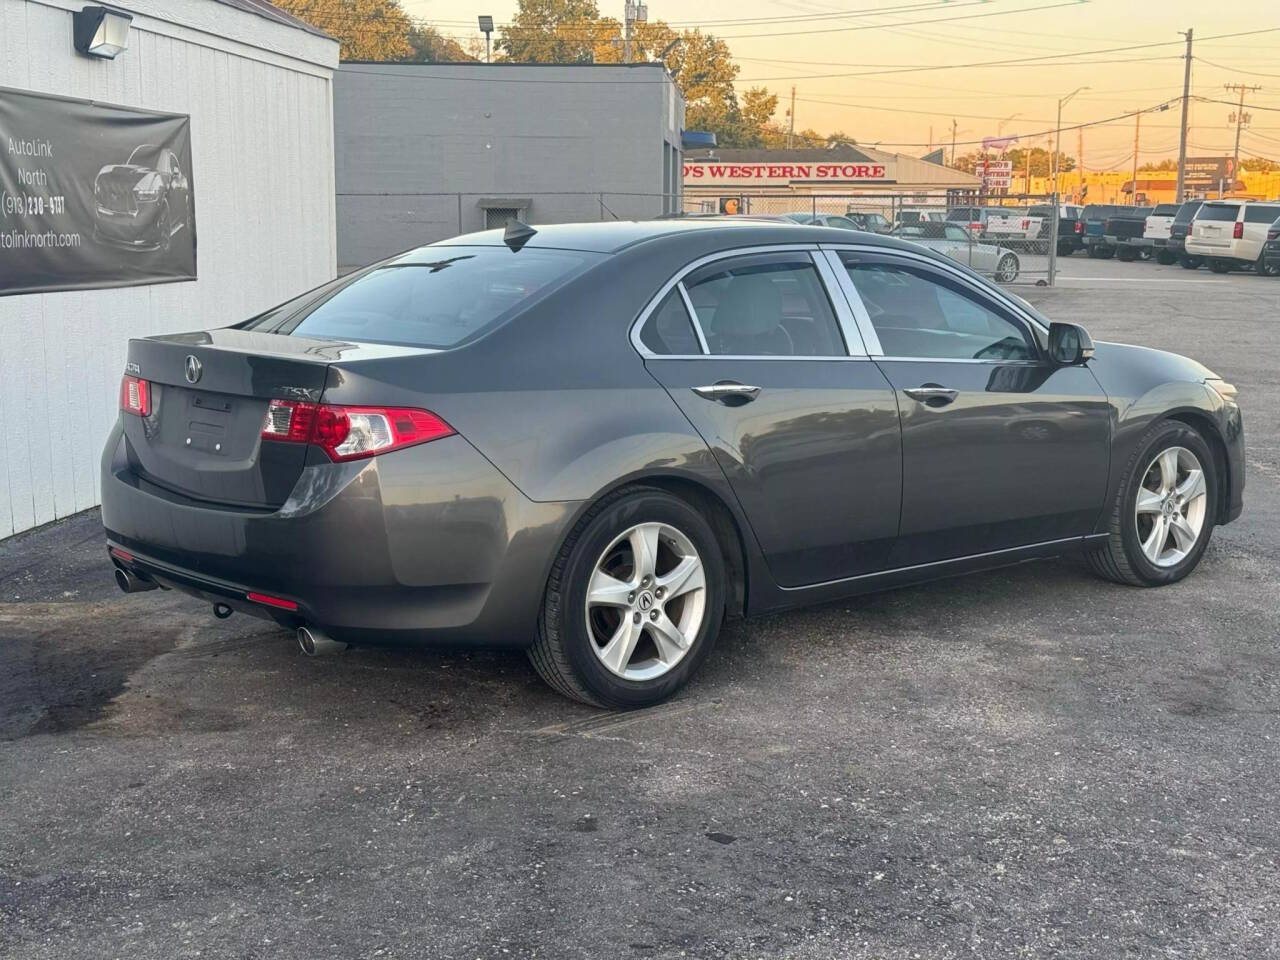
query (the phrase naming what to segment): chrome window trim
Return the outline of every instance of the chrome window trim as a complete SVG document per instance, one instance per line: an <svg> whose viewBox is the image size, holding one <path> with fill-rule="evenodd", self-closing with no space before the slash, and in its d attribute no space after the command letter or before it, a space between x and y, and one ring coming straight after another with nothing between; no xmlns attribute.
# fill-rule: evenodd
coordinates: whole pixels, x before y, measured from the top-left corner
<svg viewBox="0 0 1280 960"><path fill-rule="evenodd" d="M869 355L855 353L853 343L846 331L839 300L830 289L826 290L829 302L845 340L847 354L826 356L719 355L710 353L701 325L683 284L684 278L694 271L708 264L727 259L771 253L803 253L808 256L825 287L825 279L819 264L821 250L817 243L793 243L738 247L705 255L686 264L664 283L645 306L630 327L629 338L633 347L643 359L670 360L713 359L720 360L801 361L822 361L869 360ZM682 298L700 344L706 352L692 355L658 354L648 349L640 339L640 332L649 318L672 289L678 285L681 289ZM836 282L840 283L840 274L844 272L842 263L840 271L834 271Z"/></svg>
<svg viewBox="0 0 1280 960"><path fill-rule="evenodd" d="M997 286L980 280L975 283L975 278L951 264L907 250L863 244L841 243L823 243L819 246L825 251L836 253L835 260L840 266L843 273L847 274L839 260L838 251L845 250L873 255L911 260L949 275L962 283L975 293L994 300L1032 328L1047 336L1048 329L1021 306L1017 300Z"/></svg>

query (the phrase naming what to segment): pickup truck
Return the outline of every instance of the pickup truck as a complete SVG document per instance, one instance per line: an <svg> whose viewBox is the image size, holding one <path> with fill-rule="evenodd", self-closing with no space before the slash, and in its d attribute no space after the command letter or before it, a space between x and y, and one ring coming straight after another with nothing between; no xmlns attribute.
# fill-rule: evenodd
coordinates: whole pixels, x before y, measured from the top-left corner
<svg viewBox="0 0 1280 960"><path fill-rule="evenodd" d="M1151 242L1154 249L1154 255L1161 265L1172 265L1176 260L1176 256L1170 249L1171 230L1173 222L1180 208L1179 204L1168 203L1157 205L1145 221L1144 239Z"/></svg>
<svg viewBox="0 0 1280 960"><path fill-rule="evenodd" d="M1007 212L992 207L989 211L982 238L991 242L1037 254L1047 253L1049 238L1045 235L1049 228L1049 217L1032 213L1034 208L1023 210L1009 207ZM1052 208L1045 208L1051 213Z"/></svg>
<svg viewBox="0 0 1280 960"><path fill-rule="evenodd" d="M1083 242L1089 258L1110 258L1115 255L1116 249L1106 241L1104 226L1107 218L1129 211L1131 207L1101 204L1093 204L1084 206L1081 216L1084 226Z"/></svg>
<svg viewBox="0 0 1280 960"><path fill-rule="evenodd" d="M1058 256L1068 256L1084 247L1083 241L1084 225L1081 215L1082 208L1076 205L1060 204L1058 209L1057 252ZM1046 239L1052 230L1053 205L1036 205L1029 208L1029 212L1033 217L1037 216L1043 218L1044 224L1042 232Z"/></svg>
<svg viewBox="0 0 1280 960"><path fill-rule="evenodd" d="M1140 258L1149 260L1155 244L1145 238L1146 220L1152 213L1153 207L1126 207L1122 212L1114 214L1104 221L1104 241L1115 250L1115 256L1122 261L1130 261Z"/></svg>
<svg viewBox="0 0 1280 960"><path fill-rule="evenodd" d="M1185 251L1185 240L1190 230L1190 226L1204 201L1196 199L1184 202L1179 208L1171 224L1168 250L1184 269L1196 269L1203 264L1201 258L1188 255Z"/></svg>

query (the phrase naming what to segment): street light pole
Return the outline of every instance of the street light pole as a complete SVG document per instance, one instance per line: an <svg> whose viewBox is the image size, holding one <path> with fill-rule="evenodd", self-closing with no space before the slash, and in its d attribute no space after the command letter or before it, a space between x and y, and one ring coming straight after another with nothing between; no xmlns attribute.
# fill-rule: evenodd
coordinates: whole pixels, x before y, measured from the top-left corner
<svg viewBox="0 0 1280 960"><path fill-rule="evenodd" d="M1056 200L1059 194L1059 174L1060 176L1058 157L1061 152L1061 118L1063 106L1079 93L1086 90L1090 90L1091 86L1081 86L1064 97L1058 100L1057 111L1056 134L1052 149L1053 191Z"/></svg>

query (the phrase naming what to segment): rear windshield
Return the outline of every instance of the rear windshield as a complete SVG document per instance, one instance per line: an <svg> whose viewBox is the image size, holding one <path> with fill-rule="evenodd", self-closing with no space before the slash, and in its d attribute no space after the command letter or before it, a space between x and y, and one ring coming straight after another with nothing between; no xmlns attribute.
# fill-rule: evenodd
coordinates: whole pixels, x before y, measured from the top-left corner
<svg viewBox="0 0 1280 960"><path fill-rule="evenodd" d="M970 208L969 207L952 209L947 215L946 219L949 221L972 221L980 218L980 211L976 208Z"/></svg>
<svg viewBox="0 0 1280 960"><path fill-rule="evenodd" d="M1247 205L1245 209L1245 223L1263 223L1270 224L1280 217L1280 206Z"/></svg>
<svg viewBox="0 0 1280 960"><path fill-rule="evenodd" d="M1233 204L1218 204L1204 204L1195 218L1204 221L1232 222L1236 220L1240 206Z"/></svg>
<svg viewBox="0 0 1280 960"><path fill-rule="evenodd" d="M1083 216L1087 219L1099 220L1118 215L1119 212L1125 211L1132 208L1110 205L1092 205L1084 207Z"/></svg>
<svg viewBox="0 0 1280 960"><path fill-rule="evenodd" d="M505 246L439 246L419 249L360 274L303 313L282 318L278 309L252 321L248 328L265 328L284 321L277 332L324 339L339 339L444 349L457 346L488 331L598 260L600 256L583 252L524 248L514 253Z"/></svg>
<svg viewBox="0 0 1280 960"><path fill-rule="evenodd" d="M1175 217L1175 223L1185 224L1190 222L1204 203L1201 201L1191 201L1182 204Z"/></svg>
<svg viewBox="0 0 1280 960"><path fill-rule="evenodd" d="M1178 213L1179 205L1175 204L1160 204L1155 208L1153 216L1174 216Z"/></svg>

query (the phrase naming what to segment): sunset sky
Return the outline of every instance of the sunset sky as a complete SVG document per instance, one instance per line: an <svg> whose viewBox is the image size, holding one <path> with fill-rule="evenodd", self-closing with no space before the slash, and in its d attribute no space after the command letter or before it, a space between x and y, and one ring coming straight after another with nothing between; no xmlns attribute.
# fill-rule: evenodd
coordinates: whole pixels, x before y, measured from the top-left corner
<svg viewBox="0 0 1280 960"><path fill-rule="evenodd" d="M649 0L649 16L681 29L697 24L727 40L741 68L739 89L762 84L778 94L780 121L793 83L796 88L796 129L843 130L860 141L905 153L924 153L929 142L950 145L952 118L956 119L960 144L998 134L1018 134L1032 146L1048 146L1044 133L1054 126L1057 98L1088 84L1064 109L1063 125L1106 119L1179 97L1183 74L1181 30L1192 27L1196 34L1192 94L1221 100L1238 99L1223 84L1261 85L1263 90L1247 94L1246 111L1254 116L1242 136L1241 154L1280 160L1280 5L1274 0L1246 0L1212 5L1201 0L1089 0L701 0L697 3ZM476 36L476 14L489 12L500 25L517 9L513 0L401 0L406 10L460 40ZM1190 154L1230 154L1233 144L1232 104L1191 102ZM1085 164L1090 169L1123 168L1131 162L1135 121L1130 118L1084 130ZM1175 156L1178 144L1178 105L1167 111L1142 116L1140 161ZM1165 42L1169 44L1025 64L922 70L917 68L1079 53ZM623 0L601 3L600 13L621 18ZM1218 39L1212 37L1269 28L1274 32ZM1076 153L1077 136L1064 133L1066 151Z"/></svg>

